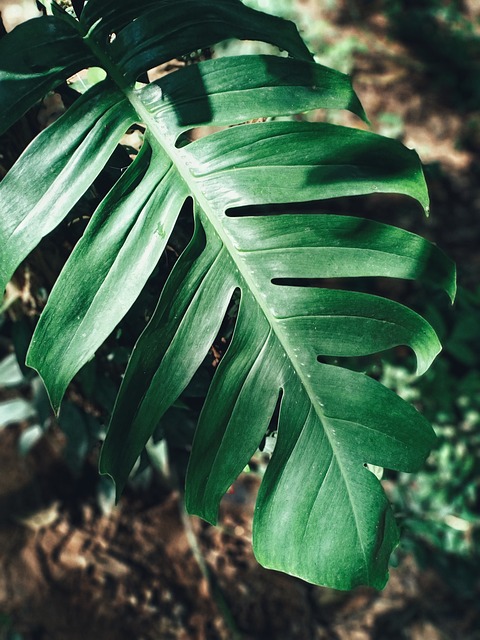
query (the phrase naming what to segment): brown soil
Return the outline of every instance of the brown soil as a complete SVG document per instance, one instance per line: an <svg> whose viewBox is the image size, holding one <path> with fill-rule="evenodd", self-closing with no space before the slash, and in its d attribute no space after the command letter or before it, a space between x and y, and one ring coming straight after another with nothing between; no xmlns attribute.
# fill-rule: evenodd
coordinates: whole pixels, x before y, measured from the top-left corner
<svg viewBox="0 0 480 640"><path fill-rule="evenodd" d="M313 586L279 573L265 570L256 563L251 550L251 521L258 480L251 474L242 476L223 503L219 528L185 516L177 493L129 494L109 516L102 515L90 500L69 508L58 497L71 480L61 458L62 436L54 430L39 442L25 458L18 455L17 446L22 425L14 425L0 433L0 462L4 471L0 485L0 611L9 615L14 628L27 640L132 640L196 640L261 639L292 640L316 639L363 640L391 638L417 640L480 639L479 612L467 606L433 571L420 572L410 559L393 571L388 586L382 593L362 587L349 594ZM198 552L204 560L197 563Z"/></svg>

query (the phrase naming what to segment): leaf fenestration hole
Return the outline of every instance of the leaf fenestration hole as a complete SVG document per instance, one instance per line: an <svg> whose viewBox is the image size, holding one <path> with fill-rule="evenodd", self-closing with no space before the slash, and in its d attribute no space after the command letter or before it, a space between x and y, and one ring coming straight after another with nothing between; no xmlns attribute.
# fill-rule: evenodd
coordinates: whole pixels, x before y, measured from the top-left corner
<svg viewBox="0 0 480 640"><path fill-rule="evenodd" d="M212 135L216 133L224 130L228 128L227 126L200 126L198 127L192 128L185 131L180 134L175 143L175 148L183 148L195 141Z"/></svg>
<svg viewBox="0 0 480 640"><path fill-rule="evenodd" d="M284 394L283 389L280 389L274 411L273 411L271 419L266 432L259 446L259 450L269 459L273 454L278 434L278 429L281 406Z"/></svg>
<svg viewBox="0 0 480 640"><path fill-rule="evenodd" d="M271 283L275 286L314 288L318 288L363 293L379 296L403 303L406 299L409 300L409 306L415 309L415 300L420 298L420 294L425 291L425 286L420 285L418 282L399 278L395 278L372 276L362 276L358 277L318 278L272 278Z"/></svg>
<svg viewBox="0 0 480 640"><path fill-rule="evenodd" d="M291 202L274 204L246 205L228 208L225 213L227 217L238 218L256 216L267 216L271 215L308 213L315 214L329 214L355 216L384 223L391 224L392 220L396 220L395 227L407 229L411 228L418 229L418 204L406 195L380 193L380 194L359 195L302 202Z"/></svg>

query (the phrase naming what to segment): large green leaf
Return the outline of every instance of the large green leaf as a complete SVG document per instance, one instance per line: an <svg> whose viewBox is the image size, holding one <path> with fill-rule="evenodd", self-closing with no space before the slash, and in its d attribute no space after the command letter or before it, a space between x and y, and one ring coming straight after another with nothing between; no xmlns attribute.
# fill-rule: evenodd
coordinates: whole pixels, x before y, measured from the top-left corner
<svg viewBox="0 0 480 640"><path fill-rule="evenodd" d="M248 462L270 426L276 406L280 405L277 445L258 496L254 526L254 549L261 563L321 584L344 589L362 583L380 587L386 582L388 558L398 538L393 514L377 479L366 463L412 472L422 464L434 439L433 431L417 411L368 376L322 362L324 357L365 355L403 344L415 351L419 373L425 371L441 348L434 331L420 315L396 302L370 294L331 288L332 279L379 276L412 279L440 286L453 298L455 287L453 264L432 244L404 230L352 216L315 212L312 201L373 193L398 193L414 198L428 211L428 196L418 156L398 143L368 132L331 125L290 120L241 124L259 118L293 115L317 108L346 108L365 118L347 77L314 63L292 24L249 9L237 1L149 0L142 3L88 1L78 23L64 15L67 44L80 34L96 66L103 66L110 78L83 95L65 115L33 142L0 186L1 207L2 275L5 283L20 260L57 225L103 167L120 135L135 119L148 126L145 147L98 208L57 281L35 333L26 361L42 375L56 409L72 377L92 356L135 300L163 251L184 202L191 197L195 210L195 233L161 293L158 306L130 357L102 453L100 469L113 477L120 493L136 460L164 413L184 390L209 351L236 289L241 299L233 339L214 376L196 433L187 476L186 501L189 510L215 523L221 497ZM288 51L292 57L242 56L201 62L138 90L133 81L156 63L232 37L264 40ZM184 133L200 124L231 127L190 143ZM15 84L20 80L0 62L0 79ZM40 18L37 23L49 30L51 22ZM16 46L27 46L21 33ZM274 204L268 213L257 206Z"/></svg>
<svg viewBox="0 0 480 640"><path fill-rule="evenodd" d="M76 248L52 292L49 302L35 332L30 351L30 363L41 371L54 407L58 409L65 389L76 372L94 355L95 351L130 307L155 265L167 241L177 214L189 193L168 156L152 137L155 159L145 181L138 183L129 179L140 171L137 161L98 209L85 235ZM268 101L274 114L296 114L302 105L350 108L360 115L364 115L347 77L319 65L268 56L242 56L235 68L238 82L246 85L241 97L238 90L228 90L225 79L231 65L227 60L213 60L185 69L185 83L175 80L182 74L173 74L162 81L148 86L139 93L148 110L148 118L153 118L173 145L179 135L194 124L213 122L217 125L232 122L242 122L262 115L262 102ZM129 236L128 245L120 252L123 234L129 234L131 223L142 211L131 202L141 203L154 187L166 201L161 214L153 207L153 217L146 218L150 229L136 225L134 235ZM128 277L128 295L114 296L115 287L122 287L123 292ZM131 189L127 200L124 196L125 184ZM47 351L42 346L47 342L53 346ZM154 250L155 254L146 254L147 246ZM67 351L72 354L71 358L62 357ZM51 313L59 320L51 323ZM279 87L272 84L280 77ZM312 90L311 81L319 84ZM80 280L77 273L85 274ZM201 82L193 81L200 76Z"/></svg>

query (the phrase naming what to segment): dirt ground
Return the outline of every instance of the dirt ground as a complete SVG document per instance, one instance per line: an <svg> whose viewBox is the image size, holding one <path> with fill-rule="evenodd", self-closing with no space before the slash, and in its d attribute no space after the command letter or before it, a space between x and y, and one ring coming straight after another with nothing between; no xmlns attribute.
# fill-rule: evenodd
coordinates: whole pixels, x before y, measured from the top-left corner
<svg viewBox="0 0 480 640"><path fill-rule="evenodd" d="M26 640L140 640L295 639L384 640L480 640L480 613L474 599L464 599L432 570L420 570L410 557L391 573L389 584L382 593L362 587L348 594L316 587L290 577L260 568L251 551L251 519L257 483L253 475L244 475L224 501L218 529L184 515L177 492L169 493L157 486L147 493L129 491L111 515L103 515L85 490L85 496L78 496L76 485L62 461L63 436L53 428L24 458L16 452L22 425L11 425L0 432L0 610L10 626ZM478 288L480 269L480 105L473 103L463 107L433 78L434 68L407 43L391 37L384 13L375 10L378 3L368 2L368 11L352 12L344 9L329 17L332 25L331 38L352 36L365 45L354 53L352 71L355 87L377 132L395 124L395 133L407 146L416 148L426 165L432 200L430 221L423 220L418 209L401 206L386 213L396 222L432 238L458 262L460 283L467 288ZM303 2L314 15L319 3ZM478 17L479 10L472 1L466 8ZM345 124L360 124L352 117L344 116Z"/></svg>
<svg viewBox="0 0 480 640"><path fill-rule="evenodd" d="M69 502L68 498L70 477L60 455L64 436L55 431L36 445L26 458L15 453L22 428L19 424L0 432L0 464L3 471L0 487L0 611L8 613L12 626L27 640L132 640L214 640L274 638L278 640L380 640L387 639L432 640L480 638L480 616L474 602L466 602L431 570L420 571L410 557L391 573L389 584L382 593L365 587L346 593L313 586L280 573L265 570L256 563L251 550L251 522L258 481L254 475L243 475L223 502L220 526L216 528L184 515L177 492L167 494L158 489L147 494L129 492L114 511L106 517L89 500Z"/></svg>

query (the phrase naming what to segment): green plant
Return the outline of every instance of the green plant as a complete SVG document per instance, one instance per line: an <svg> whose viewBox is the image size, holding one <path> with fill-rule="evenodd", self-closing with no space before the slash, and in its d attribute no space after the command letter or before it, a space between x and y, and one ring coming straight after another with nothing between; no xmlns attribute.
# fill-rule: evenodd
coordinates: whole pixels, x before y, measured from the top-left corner
<svg viewBox="0 0 480 640"><path fill-rule="evenodd" d="M167 281L154 314L131 355L100 459L100 470L114 477L119 494L136 460L163 415L189 383L212 344L236 291L241 295L233 339L215 374L198 424L186 480L186 508L214 523L221 497L248 462L267 431L278 430L277 444L258 495L254 526L254 549L261 564L343 590L361 583L382 587L387 579L388 557L399 539L394 517L381 486L366 463L412 472L422 464L435 438L432 429L417 411L372 378L328 363L331 356L360 356L406 343L416 352L419 374L426 370L441 348L434 331L422 317L396 302L365 293L329 288L326 279L379 276L413 279L440 286L453 298L455 287L453 265L434 245L404 230L352 216L331 214L319 200L381 192L410 195L428 211L428 196L418 156L398 143L367 132L327 124L286 121L249 122L321 108L345 108L365 117L347 76L316 64L291 23L248 9L238 0L198 0L129 2L88 0L78 21L53 4L54 15L26 22L0 42L0 122L3 130L56 84L85 66L103 67L108 77L78 98L65 114L35 139L1 183L1 279L4 286L19 263L60 222L100 172L126 129L137 121L146 125L145 141L139 155L101 202L57 281L33 337L26 362L41 374L56 411L67 386L133 304L164 250L183 205L193 200L195 232ZM240 56L210 60L186 67L144 87L135 83L142 73L161 62L232 37L268 41L293 56ZM231 127L191 142L185 133L203 124ZM279 404L278 423L272 420Z"/></svg>
<svg viewBox="0 0 480 640"><path fill-rule="evenodd" d="M406 0L387 0L384 6L385 14L389 22L391 32L398 39L403 41L415 54L416 59L420 61L432 78L431 89L436 89L446 103L456 106L461 113L468 111L477 111L480 103L480 93L478 79L480 46L478 8L475 4L456 1L446 3L439 0L425 0L413 3Z"/></svg>
<svg viewBox="0 0 480 640"><path fill-rule="evenodd" d="M478 330L480 319L480 292L459 288L455 313L450 322L446 322L448 314L437 320L440 334L445 335L444 342L445 357L437 361L423 377L418 379L401 366L385 365L380 378L384 384L417 406L433 425L437 438L434 448L421 471L413 476L401 473L397 475L390 474L388 493L401 517L402 541L399 551L413 552L420 564L436 568L444 573L450 586L460 595L474 597L479 584L478 573L472 570L480 561L480 523L479 516L480 494L480 398L478 392L480 385L480 336Z"/></svg>
<svg viewBox="0 0 480 640"><path fill-rule="evenodd" d="M12 631L11 628L11 622L10 617L0 612L0 640L22 640L23 636L19 634Z"/></svg>

